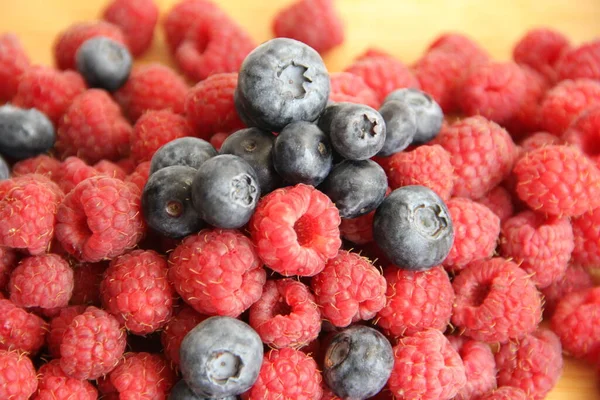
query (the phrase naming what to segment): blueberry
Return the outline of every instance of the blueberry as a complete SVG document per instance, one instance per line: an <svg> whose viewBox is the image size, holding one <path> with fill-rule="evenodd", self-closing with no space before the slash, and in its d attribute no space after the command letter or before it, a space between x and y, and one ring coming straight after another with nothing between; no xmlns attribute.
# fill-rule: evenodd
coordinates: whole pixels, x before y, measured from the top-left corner
<svg viewBox="0 0 600 400"><path fill-rule="evenodd" d="M417 129L416 119L416 115L414 111L407 103L399 101L388 101L382 105L379 111L383 118L386 126L386 137L384 145L377 155L380 156L388 156L401 151L408 147L412 142Z"/></svg>
<svg viewBox="0 0 600 400"><path fill-rule="evenodd" d="M287 125L276 138L273 154L274 165L276 170L286 182L293 185L300 183L317 186L328 176L332 166L332 152L328 137L321 131L317 125L303 121L298 121Z"/></svg>
<svg viewBox="0 0 600 400"><path fill-rule="evenodd" d="M192 183L197 171L193 168L185 166L171 166L161 169L150 176L144 188L142 196L142 210L147 224L155 231L165 236L173 238L182 238L203 228L205 224L193 206L191 192Z"/></svg>
<svg viewBox="0 0 600 400"><path fill-rule="evenodd" d="M23 109L6 104L0 107L0 153L5 156L11 159L26 159L48 151L53 147L56 139L55 130L51 121L41 112L34 108L28 109Z"/></svg>
<svg viewBox="0 0 600 400"><path fill-rule="evenodd" d="M193 204L203 220L216 227L232 229L241 227L248 222L254 211L260 196L260 188L256 173L249 163L235 155L224 154L211 158L201 165L196 174L192 184L192 198Z"/></svg>
<svg viewBox="0 0 600 400"><path fill-rule="evenodd" d="M158 149L153 156L151 160L150 174L155 172L164 167L175 165L179 165L188 166L197 169L208 159L217 155L217 152L212 145L203 139L192 137L185 137L170 141Z"/></svg>
<svg viewBox="0 0 600 400"><path fill-rule="evenodd" d="M390 261L400 268L416 271L429 269L441 263L447 256L452 246L454 239L453 224L447 206L435 192L424 186L413 185L401 187L393 191L376 210L373 222L373 232L375 241Z"/></svg>
<svg viewBox="0 0 600 400"><path fill-rule="evenodd" d="M220 150L220 154L232 154L240 157L247 161L254 169L258 177L260 188L263 195L270 192L280 186L280 179L273 166L272 154L275 137L271 132L264 131L257 128L246 128L238 131L229 136L223 143Z"/></svg>
<svg viewBox="0 0 600 400"><path fill-rule="evenodd" d="M402 101L408 104L414 110L416 115L417 129L412 144L414 145L427 143L438 135L442 125L444 117L443 111L436 101L431 98L427 93L416 89L405 88L396 90L390 93L384 101L384 104L390 101Z"/></svg>
<svg viewBox="0 0 600 400"><path fill-rule="evenodd" d="M372 328L366 326L356 325L345 329L334 336L326 351L323 375L327 385L339 398L358 400L366 399L375 395L384 387L391 373L394 363L393 350L391 345L384 335Z"/></svg>
<svg viewBox="0 0 600 400"><path fill-rule="evenodd" d="M190 390L185 381L182 379L176 383L171 390L168 400L213 400L213 398L200 397ZM219 399L221 400L236 400L238 396L229 396Z"/></svg>
<svg viewBox="0 0 600 400"><path fill-rule="evenodd" d="M386 139L386 128L384 120L380 113L368 106L360 104L348 103L338 103L334 105L327 107L319 121L319 127L329 136L333 149L343 157L350 160L365 160L370 158L377 154L383 147Z"/></svg>
<svg viewBox="0 0 600 400"><path fill-rule="evenodd" d="M375 162L371 160L354 161L350 160L345 160L333 167L329 175L318 188L329 197L335 204L342 218L354 218L374 210L379 206L385 197L387 186L387 178L383 169Z"/></svg>
<svg viewBox="0 0 600 400"><path fill-rule="evenodd" d="M258 334L247 324L238 319L222 316L214 316L203 321L190 331L183 339L180 349L180 367L183 378L191 390L199 396L211 398L219 398L238 395L248 390L257 380L263 360L263 344Z"/></svg>
<svg viewBox="0 0 600 400"><path fill-rule="evenodd" d="M0 156L0 180L5 180L9 178L10 176L10 169L7 163L4 158Z"/></svg>
<svg viewBox="0 0 600 400"><path fill-rule="evenodd" d="M106 37L94 37L84 42L79 48L76 54L76 65L78 72L84 77L89 87L101 88L111 92L115 91L124 85L128 78L132 67L133 61L132 57L129 51L125 46Z"/></svg>
<svg viewBox="0 0 600 400"><path fill-rule="evenodd" d="M235 104L241 119L248 125L277 133L292 121L315 121L324 109L328 100L330 89L330 79L325 65L320 55L312 48L301 42L286 38L275 38L256 47L244 60L239 71L238 83L234 96Z"/></svg>

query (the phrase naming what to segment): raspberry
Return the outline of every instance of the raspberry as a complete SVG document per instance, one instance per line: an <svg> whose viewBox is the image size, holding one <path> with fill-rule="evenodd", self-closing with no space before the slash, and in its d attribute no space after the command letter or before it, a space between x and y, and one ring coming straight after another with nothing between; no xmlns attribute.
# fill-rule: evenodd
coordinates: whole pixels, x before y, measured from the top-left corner
<svg viewBox="0 0 600 400"><path fill-rule="evenodd" d="M159 9L153 0L115 0L104 9L103 19L121 28L126 42L133 56L138 56L145 52L150 46L152 42L155 27L158 20Z"/></svg>
<svg viewBox="0 0 600 400"><path fill-rule="evenodd" d="M66 195L81 182L91 177L98 176L100 173L93 167L88 165L78 157L72 156L66 158L60 165L57 171L53 175L53 179L59 186Z"/></svg>
<svg viewBox="0 0 600 400"><path fill-rule="evenodd" d="M5 247L0 247L0 292L4 290L9 280L10 274L16 265L17 261L17 253L12 249Z"/></svg>
<svg viewBox="0 0 600 400"><path fill-rule="evenodd" d="M478 398L496 388L496 377L497 371L495 359L491 349L487 344L459 336L449 336L448 338L453 347L459 354L465 367L467 384L456 394L455 400L465 400Z"/></svg>
<svg viewBox="0 0 600 400"><path fill-rule="evenodd" d="M49 352L52 357L56 358L60 358L60 347L65 330L68 327L75 317L81 314L86 310L86 306L82 305L64 307L56 316L51 319L47 337L47 343Z"/></svg>
<svg viewBox="0 0 600 400"><path fill-rule="evenodd" d="M9 102L17 92L19 80L24 71L30 66L30 61L20 41L16 35L11 33L0 34L0 103Z"/></svg>
<svg viewBox="0 0 600 400"><path fill-rule="evenodd" d="M497 186L485 195L477 200L478 203L484 205L497 215L502 223L508 218L514 214L514 207L513 207L511 194L506 189L501 186Z"/></svg>
<svg viewBox="0 0 600 400"><path fill-rule="evenodd" d="M76 156L89 163L95 163L103 159L112 160L117 160L129 153L129 137L133 129L121 114L119 107L112 99L108 93L99 89L89 89L74 99L59 123L55 148L62 158Z"/></svg>
<svg viewBox="0 0 600 400"><path fill-rule="evenodd" d="M192 88L188 92L185 99L185 110L187 118L193 125L198 136L207 140L213 135L219 132L232 132L242 128L245 126L239 118L235 107L233 98L234 92L237 86L238 73L224 73L220 74L215 74L198 83Z"/></svg>
<svg viewBox="0 0 600 400"><path fill-rule="evenodd" d="M138 163L137 163L133 160L130 158L124 158L114 163L117 165L124 171L126 175L129 174L133 173L133 172L136 168Z"/></svg>
<svg viewBox="0 0 600 400"><path fill-rule="evenodd" d="M166 260L154 251L135 250L118 257L112 261L109 267L104 273L104 278L100 287L102 302L106 311L114 315L121 324L132 333L141 335L151 333L162 327L170 317L172 313L174 292L167 279L168 268Z"/></svg>
<svg viewBox="0 0 600 400"><path fill-rule="evenodd" d="M348 102L368 105L369 106L375 109L379 108L380 102L377 98L377 94L366 84L362 77L346 72L334 72L330 74L331 86L329 100L335 102Z"/></svg>
<svg viewBox="0 0 600 400"><path fill-rule="evenodd" d="M518 110L525 97L525 90L526 78L520 67L513 63L506 63L494 62L492 63L484 64L472 69L467 76L459 89L458 100L461 110L467 115L479 115L498 123L502 123L510 119Z"/></svg>
<svg viewBox="0 0 600 400"><path fill-rule="evenodd" d="M116 367L125 349L126 341L126 334L121 328L116 318L106 312L90 305L82 314L76 316L67 327L64 332L60 346L60 366L67 376L79 379L95 379L108 373Z"/></svg>
<svg viewBox="0 0 600 400"><path fill-rule="evenodd" d="M498 385L508 385L520 388L526 393L528 398L535 400L545 399L546 394L550 392L557 382L562 372L563 364L562 350L559 338L551 330L541 329L528 335L516 342L510 342L501 346L495 357L498 370Z"/></svg>
<svg viewBox="0 0 600 400"><path fill-rule="evenodd" d="M320 53L324 53L343 43L345 38L344 29L344 25L336 8L333 0L297 0L277 13L273 20L273 30L275 37L282 37L291 38L303 42Z"/></svg>
<svg viewBox="0 0 600 400"><path fill-rule="evenodd" d="M80 46L89 39L100 36L106 37L121 44L126 45L126 40L122 31L118 26L108 22L102 21L93 21L91 22L83 22L74 24L59 34L55 41L53 49L55 61L58 68L64 70L76 70L76 65L75 56Z"/></svg>
<svg viewBox="0 0 600 400"><path fill-rule="evenodd" d="M466 383L466 377L465 368L459 355L445 336L438 330L430 329L399 339L398 344L393 348L394 354L394 366L388 382L388 386L395 397L407 399L438 400L448 400L453 398Z"/></svg>
<svg viewBox="0 0 600 400"><path fill-rule="evenodd" d="M99 381L99 388L103 395L109 398L129 399L152 400L166 400L169 391L174 385L176 381L175 373L169 366L166 360L160 354L152 354L144 352L138 353L127 353L121 363L105 377Z"/></svg>
<svg viewBox="0 0 600 400"><path fill-rule="evenodd" d="M341 245L339 226L341 221L338 210L328 197L311 186L300 184L294 186L277 189L261 199L249 223L253 241L257 248L258 254L262 261L271 269L285 276L295 275L306 276L314 276L323 270L327 261L336 256Z"/></svg>
<svg viewBox="0 0 600 400"><path fill-rule="evenodd" d="M485 50L469 37L463 34L454 32L448 32L439 36L431 43L427 49L427 52L431 52L435 50L458 54L463 60L469 64L475 64L488 61L489 57Z"/></svg>
<svg viewBox="0 0 600 400"><path fill-rule="evenodd" d="M502 224L502 237L500 241L501 255L514 260L523 269L528 273L535 284L540 288L546 287L561 278L564 274L574 246L573 232L569 218L546 217L529 210L526 210L510 218Z"/></svg>
<svg viewBox="0 0 600 400"><path fill-rule="evenodd" d="M218 151L219 151L223 143L227 138L230 134L231 133L222 132L218 132L211 136L210 140L209 141L212 146Z"/></svg>
<svg viewBox="0 0 600 400"><path fill-rule="evenodd" d="M495 123L479 116L475 116L460 120L443 129L435 140L431 143L440 145L452 155L450 160L454 170L454 182L453 195L459 197L480 198L492 189L509 175L517 152L516 147L506 130Z"/></svg>
<svg viewBox="0 0 600 400"><path fill-rule="evenodd" d="M183 102L188 88L186 83L180 76L167 66L155 63L140 65L133 68L126 84L113 94L115 98L131 121L135 122L145 111L167 109L179 114L183 113Z"/></svg>
<svg viewBox="0 0 600 400"><path fill-rule="evenodd" d="M517 42L513 49L513 57L514 61L522 65L526 65L538 72L551 81L556 81L556 73L555 66L561 55L571 47L569 41L561 32L546 28L537 28L529 31Z"/></svg>
<svg viewBox="0 0 600 400"><path fill-rule="evenodd" d="M161 333L161 340L165 357L176 366L178 366L180 361L179 348L180 350L181 343L188 332L205 319L208 317L198 313L192 308L186 305L184 305L180 311L168 321Z"/></svg>
<svg viewBox="0 0 600 400"><path fill-rule="evenodd" d="M555 135L545 132L536 132L525 138L519 145L522 153L526 153L542 147L553 145L559 145L563 144L563 140Z"/></svg>
<svg viewBox="0 0 600 400"><path fill-rule="evenodd" d="M385 306L377 313L376 324L388 334L395 337L409 335L429 329L444 331L449 323L452 311L452 304L454 300L454 293L448 276L444 269L438 266L426 271L419 272L403 270L395 266L390 266L384 270L384 276L387 283L386 296L387 300Z"/></svg>
<svg viewBox="0 0 600 400"><path fill-rule="evenodd" d="M144 161L137 165L136 169L132 173L126 177L124 181L133 184L139 188L140 192L143 192L143 189L148 179L150 172L150 168L151 164L150 161Z"/></svg>
<svg viewBox="0 0 600 400"><path fill-rule="evenodd" d="M60 167L61 162L57 159L41 153L40 155L22 160L15 163L12 167L12 176L18 176L35 173L46 176L52 180Z"/></svg>
<svg viewBox="0 0 600 400"><path fill-rule="evenodd" d="M543 98L540 107L540 120L542 129L550 133L557 135L563 134L569 126L581 112L590 107L600 104L600 82L589 79L578 79L576 80L566 80L559 83L547 92Z"/></svg>
<svg viewBox="0 0 600 400"><path fill-rule="evenodd" d="M131 157L138 162L150 161L155 152L162 146L171 141L180 138L188 136L193 136L194 133L190 123L183 116L176 114L169 110L159 110L145 112L136 122L130 137L131 151Z"/></svg>
<svg viewBox="0 0 600 400"><path fill-rule="evenodd" d="M449 253L443 263L444 267L452 271L459 271L465 268L466 265L474 261L484 259L491 258L496 247L496 243L500 232L500 218L491 210L485 206L467 198L461 198L455 197L445 203L448 207L454 228L454 241Z"/></svg>
<svg viewBox="0 0 600 400"><path fill-rule="evenodd" d="M313 295L307 286L300 282L287 278L288 279L270 280L265 283L261 298L249 308L249 324L260 336L263 342L272 348L295 347L300 347L316 339L321 329L321 314Z"/></svg>
<svg viewBox="0 0 600 400"><path fill-rule="evenodd" d="M21 76L16 94L13 99L13 104L18 107L25 108L35 108L46 115L56 126L67 109L75 97L84 91L86 87L84 80L79 74L73 71L58 71L48 67L33 67L26 70Z"/></svg>
<svg viewBox="0 0 600 400"><path fill-rule="evenodd" d="M300 351L289 347L278 350L274 349L269 351L264 357L260 373L257 380L250 390L241 395L244 400L277 400L282 399L317 400L321 399L323 392L321 385L322 377L313 358Z"/></svg>
<svg viewBox="0 0 600 400"><path fill-rule="evenodd" d="M34 394L38 386L38 382L35 369L30 358L23 354L15 351L0 350L0 398L7 399L23 400L28 399Z"/></svg>
<svg viewBox="0 0 600 400"><path fill-rule="evenodd" d="M506 342L511 339L517 339L535 330L541 319L541 297L534 284L525 271L521 269L513 262L500 258L493 258L489 260L479 260L468 265L453 281L453 285L456 296L452 318L452 323L465 335L474 339L486 342Z"/></svg>
<svg viewBox="0 0 600 400"><path fill-rule="evenodd" d="M540 116L540 104L549 87L548 81L540 74L528 67L520 67L525 78L524 83L524 94L521 102L518 106L509 120L504 121L504 125L513 138L518 138L530 132L536 131L539 127L541 123Z"/></svg>
<svg viewBox="0 0 600 400"><path fill-rule="evenodd" d="M144 233L145 225L142 217L139 191L133 186L117 179L103 176L98 176L86 179L76 186L65 198L59 207L57 214L56 237L67 252L82 261L91 262L97 262L106 259L111 259L134 247L141 239Z"/></svg>
<svg viewBox="0 0 600 400"><path fill-rule="evenodd" d="M600 287L597 287L570 293L561 299L557 305L551 321L552 330L558 335L560 339L565 352L577 358L584 358L593 363L597 362L600 352Z"/></svg>
<svg viewBox="0 0 600 400"><path fill-rule="evenodd" d="M593 41L568 50L563 53L557 62L555 67L558 80L586 78L600 80L600 40Z"/></svg>
<svg viewBox="0 0 600 400"><path fill-rule="evenodd" d="M600 206L600 171L588 158L575 148L561 145L552 145L543 147L527 153L516 162L513 172L517 179L516 191L520 199L524 201L533 210L544 213L561 216L578 216Z"/></svg>
<svg viewBox="0 0 600 400"><path fill-rule="evenodd" d="M32 255L38 255L44 253L49 247L54 233L56 212L63 195L59 188L47 178L41 175L29 174L0 182L0 225L0 245L17 249L25 249Z"/></svg>
<svg viewBox="0 0 600 400"><path fill-rule="evenodd" d="M541 291L544 296L544 314L549 317L552 316L558 303L567 295L574 292L584 291L589 288L593 287L594 283L592 278L585 268L578 265L570 264L567 268L564 276L560 279L554 282L549 286L541 290Z"/></svg>
<svg viewBox="0 0 600 400"><path fill-rule="evenodd" d="M596 165L600 168L600 104L584 111L573 121L562 137L565 142L576 146L591 159L595 161Z"/></svg>
<svg viewBox="0 0 600 400"><path fill-rule="evenodd" d="M47 323L35 314L29 313L25 310L17 306L8 299L0 299L0 315L2 315L3 322L0 326L0 350L17 350L29 353L34 354L44 345L45 337L48 327Z"/></svg>
<svg viewBox="0 0 600 400"><path fill-rule="evenodd" d="M595 209L586 213L581 216L571 219L574 237L574 246L571 261L586 268L600 268L600 232L598 228L600 225L600 207Z"/></svg>
<svg viewBox="0 0 600 400"><path fill-rule="evenodd" d="M204 314L237 317L261 297L262 289L266 279L266 272L262 266L251 241L240 233L232 230L206 229L195 235L188 236L170 255L169 260L170 268L168 277L180 296L197 311Z"/></svg>
<svg viewBox="0 0 600 400"><path fill-rule="evenodd" d="M67 400L75 398L79 400L96 400L98 396L96 388L88 381L71 378L66 375L61 369L59 360L53 360L41 366L38 372L39 378L38 392L35 398L41 400Z"/></svg>
<svg viewBox="0 0 600 400"><path fill-rule="evenodd" d="M529 399L525 393L520 389L515 387L509 386L503 386L494 391L482 396L477 400L527 400Z"/></svg>
<svg viewBox="0 0 600 400"><path fill-rule="evenodd" d="M97 163L92 167L99 173L116 179L123 180L126 178L127 174L120 166L110 161L106 160L102 160Z"/></svg>
<svg viewBox="0 0 600 400"><path fill-rule="evenodd" d="M341 218L340 231L342 237L347 240L356 244L365 244L373 241L373 222L375 211L372 211L364 215L355 218L347 219Z"/></svg>

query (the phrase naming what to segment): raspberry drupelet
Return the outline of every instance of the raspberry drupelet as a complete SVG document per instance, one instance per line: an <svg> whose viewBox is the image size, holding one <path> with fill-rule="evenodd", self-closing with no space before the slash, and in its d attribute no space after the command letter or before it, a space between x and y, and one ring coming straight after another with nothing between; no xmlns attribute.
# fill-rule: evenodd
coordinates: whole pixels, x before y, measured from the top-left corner
<svg viewBox="0 0 600 400"><path fill-rule="evenodd" d="M522 37L516 43L513 49L513 60L521 65L526 65L543 75L547 79L551 81L556 81L557 75L555 67L562 54L569 50L571 46L568 39L561 33L552 29L542 27L530 30Z"/></svg>

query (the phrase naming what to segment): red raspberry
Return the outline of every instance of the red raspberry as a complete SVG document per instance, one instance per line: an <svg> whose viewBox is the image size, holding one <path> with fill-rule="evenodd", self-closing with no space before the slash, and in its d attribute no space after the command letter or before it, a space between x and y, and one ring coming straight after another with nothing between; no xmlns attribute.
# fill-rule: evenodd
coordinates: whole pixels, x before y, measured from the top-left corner
<svg viewBox="0 0 600 400"><path fill-rule="evenodd" d="M456 296L452 318L452 323L465 335L474 339L486 342L506 342L511 339L517 339L535 330L541 319L542 303L540 294L526 272L518 267L514 262L500 258L494 258L487 260L480 260L472 263L455 278L453 285Z"/></svg>
<svg viewBox="0 0 600 400"><path fill-rule="evenodd" d="M549 88L548 81L541 75L529 67L520 67L525 79L523 84L524 90L523 99L512 115L512 117L504 122L504 126L513 138L519 138L530 132L536 131L541 126L540 115L540 104Z"/></svg>
<svg viewBox="0 0 600 400"><path fill-rule="evenodd" d="M237 113L234 103L233 97L237 84L238 77L237 73L221 73L212 75L203 81L199 82L192 88L188 92L185 99L185 110L188 120L192 123L195 128L195 133L200 137L207 140L214 134L218 132L232 132L245 127Z"/></svg>
<svg viewBox="0 0 600 400"><path fill-rule="evenodd" d="M21 76L16 94L13 99L14 106L25 108L35 108L46 115L56 126L74 98L86 89L86 85L82 77L77 73L73 71L60 71L47 67L33 67L26 70Z"/></svg>
<svg viewBox="0 0 600 400"><path fill-rule="evenodd" d="M186 118L169 110L153 110L145 113L136 121L133 130L129 139L131 146L131 157L138 162L150 161L155 152L162 146L173 140L187 136L193 136L194 132L190 124Z"/></svg>
<svg viewBox="0 0 600 400"><path fill-rule="evenodd" d="M522 65L526 65L533 69L545 77L550 81L556 81L556 75L555 66L561 55L571 47L569 41L561 32L546 28L536 28L528 31L516 44L513 49L513 57L514 61Z"/></svg>
<svg viewBox="0 0 600 400"><path fill-rule="evenodd" d="M184 80L174 71L168 67L157 63L138 65L133 68L126 84L114 93L114 97L130 120L134 123L145 111L154 110L169 109L174 112L179 114L183 113L183 103L188 87Z"/></svg>
<svg viewBox="0 0 600 400"><path fill-rule="evenodd" d="M561 216L578 216L600 206L600 171L588 158L575 148L561 145L553 145L540 148L527 153L516 163L513 172L517 179L516 191L520 199L524 201L533 210L544 213Z"/></svg>
<svg viewBox="0 0 600 400"><path fill-rule="evenodd" d="M529 152L542 147L553 145L558 145L563 144L563 140L555 135L545 132L536 132L527 137L521 142L519 146L522 154Z"/></svg>
<svg viewBox="0 0 600 400"><path fill-rule="evenodd" d="M107 267L107 263L101 262L99 263L80 263L73 267L74 275L74 286L70 304L91 305L100 306L100 284L103 278L103 274Z"/></svg>
<svg viewBox="0 0 600 400"><path fill-rule="evenodd" d="M459 354L465 367L467 384L458 392L454 400L462 400L477 399L481 396L491 391L496 388L496 377L497 373L496 362L490 346L485 343L471 340L461 336L449 336L448 338L453 347Z"/></svg>
<svg viewBox="0 0 600 400"><path fill-rule="evenodd" d="M99 388L105 398L126 399L153 400L166 400L169 392L176 382L175 372L170 367L165 359L160 354L152 354L144 352L138 353L127 353L121 363L105 377L99 381Z"/></svg>
<svg viewBox="0 0 600 400"><path fill-rule="evenodd" d="M118 105L112 99L108 93L99 89L90 89L75 98L64 114L59 124L57 132L57 139L55 147L62 158L76 156L89 163L95 163L103 159L112 160L117 160L129 153L129 137L132 131L132 127L122 115Z"/></svg>
<svg viewBox="0 0 600 400"><path fill-rule="evenodd" d="M502 237L500 241L501 255L514 260L523 269L528 273L535 284L540 288L546 287L561 278L564 274L574 247L573 231L569 219L551 216L547 217L529 210L526 210L510 218L502 224Z"/></svg>
<svg viewBox="0 0 600 400"><path fill-rule="evenodd" d="M47 343L49 352L52 357L56 358L60 358L60 347L64 333L75 317L81 314L86 310L86 306L82 305L64 307L56 316L51 319L47 337Z"/></svg>
<svg viewBox="0 0 600 400"><path fill-rule="evenodd" d="M453 196L466 197L476 199L481 197L492 189L510 174L517 151L516 147L507 131L495 123L480 116L476 116L460 120L443 129L438 136L431 144L439 144L452 155L450 160L454 170L454 181Z"/></svg>
<svg viewBox="0 0 600 400"><path fill-rule="evenodd" d="M223 143L231 133L222 132L218 132L211 136L210 140L209 141L212 146L218 151L219 151Z"/></svg>
<svg viewBox="0 0 600 400"><path fill-rule="evenodd" d="M15 163L12 167L12 174L14 177L34 173L47 176L48 178L53 179L60 166L61 162L57 159L41 153L40 155L22 160Z"/></svg>
<svg viewBox="0 0 600 400"><path fill-rule="evenodd" d="M95 379L108 373L116 367L125 350L126 340L126 334L121 328L116 318L106 312L90 305L85 312L75 317L64 331L60 347L60 366L67 376L79 379Z"/></svg>
<svg viewBox="0 0 600 400"><path fill-rule="evenodd" d="M474 261L490 258L493 256L500 230L500 218L491 210L485 206L467 198L453 198L446 202L450 213L454 228L454 241L451 249L447 257L443 262L444 267L452 271L459 271L465 268L466 265Z"/></svg>
<svg viewBox="0 0 600 400"><path fill-rule="evenodd" d="M574 120L562 137L564 141L577 147L594 161L600 169L600 104L584 111Z"/></svg>
<svg viewBox="0 0 600 400"><path fill-rule="evenodd" d="M76 62L75 58L77 51L82 44L89 39L100 36L106 37L121 44L126 45L126 40L124 34L118 26L105 21L92 21L77 23L72 25L58 35L54 44L53 51L56 64L59 69L65 70L69 69L76 70Z"/></svg>
<svg viewBox="0 0 600 400"><path fill-rule="evenodd" d="M129 174L133 173L133 172L137 166L137 164L133 159L129 158L124 158L114 163L117 165L124 171L126 175Z"/></svg>
<svg viewBox="0 0 600 400"><path fill-rule="evenodd" d="M101 174L104 175L121 180L123 180L126 178L127 174L119 165L107 160L102 160L94 164L93 168Z"/></svg>
<svg viewBox="0 0 600 400"><path fill-rule="evenodd" d="M138 56L145 52L150 46L152 42L155 27L158 20L159 9L153 0L113 0L104 11L103 19L121 28L125 39L130 51L133 56Z"/></svg>
<svg viewBox="0 0 600 400"><path fill-rule="evenodd" d="M555 67L558 80L586 78L600 80L600 38L593 41L565 51L557 62Z"/></svg>
<svg viewBox="0 0 600 400"><path fill-rule="evenodd" d="M163 346L163 351L166 358L176 366L178 366L180 361L179 348L180 350L181 343L188 332L192 330L194 327L207 318L207 316L198 313L192 308L184 304L180 311L168 321L161 333L161 342Z"/></svg>
<svg viewBox="0 0 600 400"><path fill-rule="evenodd" d="M150 172L150 168L151 164L150 161L145 161L140 163L132 173L126 177L124 181L133 184L139 188L140 192L143 192L143 189L148 179Z"/></svg>
<svg viewBox="0 0 600 400"><path fill-rule="evenodd" d="M62 200L63 195L59 188L47 178L41 175L29 174L7 180L0 183L0 226L0 245L17 249L25 249L32 255L38 255L44 253L49 247L54 233L55 223L55 216L59 204Z"/></svg>
<svg viewBox="0 0 600 400"><path fill-rule="evenodd" d="M503 222L508 218L514 214L514 209L510 192L501 186L497 186L485 195L477 200L478 203L487 207L498 216L501 222Z"/></svg>
<svg viewBox="0 0 600 400"><path fill-rule="evenodd" d="M592 278L585 268L578 265L570 264L567 268L564 276L560 279L554 282L549 286L541 290L541 291L544 296L544 314L549 317L552 316L558 303L567 295L574 292L584 291L595 286Z"/></svg>
<svg viewBox="0 0 600 400"><path fill-rule="evenodd" d="M520 389L515 387L509 386L503 386L494 391L487 394L479 398L478 400L529 400L526 394Z"/></svg>
<svg viewBox="0 0 600 400"><path fill-rule="evenodd" d="M154 251L135 250L118 257L111 262L109 267L104 273L104 277L100 289L104 309L114 315L130 332L140 335L151 333L162 327L172 315L174 291L167 280L168 267L166 260Z"/></svg>
<svg viewBox="0 0 600 400"><path fill-rule="evenodd" d="M143 237L145 226L141 211L140 193L134 185L126 183L117 179L103 176L98 176L86 179L79 184L68 194L60 205L57 214L56 237L66 251L80 260L88 262L96 262L106 259L111 259L134 247Z"/></svg>
<svg viewBox="0 0 600 400"><path fill-rule="evenodd" d="M9 280L11 271L13 270L17 263L17 253L12 249L5 247L0 246L0 293L4 290Z"/></svg>
<svg viewBox="0 0 600 400"><path fill-rule="evenodd" d="M510 342L502 345L495 356L498 372L498 385L514 386L523 390L531 400L542 400L556 384L562 372L563 365L562 348L559 338L551 331L546 329L541 329L528 335L516 342Z"/></svg>
<svg viewBox="0 0 600 400"><path fill-rule="evenodd" d="M321 329L321 315L314 296L306 285L289 278L284 279L270 280L265 283L262 295L259 300L249 308L249 324L260 336L263 342L271 348L298 347L305 345L317 338Z"/></svg>
<svg viewBox="0 0 600 400"><path fill-rule="evenodd" d="M480 115L495 122L502 123L511 119L516 113L525 98L526 77L519 66L513 63L508 63L492 62L494 63L483 64L471 70L459 89L458 100L461 110L467 115Z"/></svg>
<svg viewBox="0 0 600 400"><path fill-rule="evenodd" d="M23 354L15 351L10 351L0 350L0 398L6 399L23 400L29 399L36 391L38 383L36 371L30 358Z"/></svg>
<svg viewBox="0 0 600 400"><path fill-rule="evenodd" d="M0 350L17 350L29 353L34 354L44 345L45 338L48 328L47 323L35 314L29 313L25 310L17 306L8 299L0 299L0 311L3 321L0 325Z"/></svg>
<svg viewBox="0 0 600 400"><path fill-rule="evenodd" d="M544 96L540 105L540 120L542 129L556 135L560 135L564 133L569 126L581 112L590 107L600 104L600 82L589 79L578 79L576 80L566 80L559 83L547 92Z"/></svg>
<svg viewBox="0 0 600 400"><path fill-rule="evenodd" d="M339 226L341 221L338 210L328 197L321 192L309 185L299 184L295 186L277 189L263 197L260 201L249 223L251 235L261 260L271 269L285 276L297 275L304 276L314 276L323 270L328 259L336 256L341 245Z"/></svg>
<svg viewBox="0 0 600 400"><path fill-rule="evenodd" d="M11 100L17 91L19 80L24 71L30 66L30 61L20 41L16 35L11 33L0 34L0 104Z"/></svg>
<svg viewBox="0 0 600 400"><path fill-rule="evenodd" d="M55 359L41 366L38 371L39 379L38 391L35 398L37 400L69 400L75 398L79 400L96 400L98 396L98 391L89 381L76 379L69 377L63 372L60 366L60 360Z"/></svg>
<svg viewBox="0 0 600 400"><path fill-rule="evenodd" d="M349 241L359 245L368 243L373 241L373 222L375 211L372 211L364 215L355 218L347 219L342 218L340 225L340 233L343 238Z"/></svg>
<svg viewBox="0 0 600 400"><path fill-rule="evenodd" d="M244 400L274 400L287 399L310 400L321 400L323 392L322 387L322 377L313 358L299 350L288 348L270 350L264 357L261 369L257 380L250 390L241 395Z"/></svg>
<svg viewBox="0 0 600 400"><path fill-rule="evenodd" d="M331 88L329 98L330 101L337 102L348 102L368 105L369 106L375 109L379 108L380 102L377 97L377 95L365 82L362 77L346 72L334 72L330 74Z"/></svg>
<svg viewBox="0 0 600 400"><path fill-rule="evenodd" d="M169 259L170 268L168 277L180 296L197 311L204 314L237 317L260 298L266 278L266 272L262 266L252 242L245 236L235 230L205 229L196 234L189 236L170 254Z"/></svg>
<svg viewBox="0 0 600 400"><path fill-rule="evenodd" d="M600 268L600 231L598 228L600 225L600 207L597 208L582 215L571 219L574 237L574 246L571 261L586 268Z"/></svg>
<svg viewBox="0 0 600 400"><path fill-rule="evenodd" d="M324 53L343 43L345 38L344 29L344 24L336 8L333 0L296 0L285 8L280 10L275 16L272 25L275 37L282 37L291 38L302 42L313 48L320 53Z"/></svg>
<svg viewBox="0 0 600 400"><path fill-rule="evenodd" d="M65 194L71 192L73 188L86 179L100 175L100 173L93 167L88 165L78 157L72 156L66 158L60 165L56 172L53 175L53 179L59 186Z"/></svg>
<svg viewBox="0 0 600 400"><path fill-rule="evenodd" d="M430 329L399 339L398 344L393 348L395 360L391 375L388 381L388 386L395 397L406 399L437 400L448 400L453 398L466 383L466 372L460 356L445 336L438 330Z"/></svg>
<svg viewBox="0 0 600 400"><path fill-rule="evenodd" d="M475 64L488 61L489 56L484 49L471 38L461 33L449 32L439 35L427 48L427 52L431 52L435 50L458 54L463 60L469 64Z"/></svg>
<svg viewBox="0 0 600 400"><path fill-rule="evenodd" d="M377 314L376 323L386 334L396 337L410 335L429 329L444 331L450 320L454 298L454 293L448 275L443 268L438 266L426 271L406 271L392 265L384 269L384 276L387 283L386 297L387 301L385 305Z"/></svg>

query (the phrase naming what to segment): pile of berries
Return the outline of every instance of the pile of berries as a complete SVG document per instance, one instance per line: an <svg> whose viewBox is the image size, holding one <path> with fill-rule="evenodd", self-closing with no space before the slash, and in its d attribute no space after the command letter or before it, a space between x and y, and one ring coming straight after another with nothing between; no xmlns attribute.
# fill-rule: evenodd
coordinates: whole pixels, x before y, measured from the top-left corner
<svg viewBox="0 0 600 400"><path fill-rule="evenodd" d="M543 399L562 376L563 352L600 368L600 288L594 287L593 275L600 267L600 40L576 46L560 33L546 29L530 30L515 46L512 62L496 62L474 41L457 33L442 34L411 67L377 49L368 50L343 72L329 72L320 55L344 41L343 24L331 0L300 0L280 12L273 21L274 38L257 46L245 30L209 0L181 0L162 21L168 47L185 78L164 65L133 63L151 44L160 11L152 0L114 0L103 12L101 21L78 23L66 29L55 41L56 68L33 65L14 34L0 36L0 189L0 397L4 399L268 399Z"/></svg>

